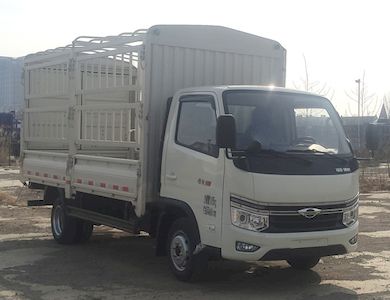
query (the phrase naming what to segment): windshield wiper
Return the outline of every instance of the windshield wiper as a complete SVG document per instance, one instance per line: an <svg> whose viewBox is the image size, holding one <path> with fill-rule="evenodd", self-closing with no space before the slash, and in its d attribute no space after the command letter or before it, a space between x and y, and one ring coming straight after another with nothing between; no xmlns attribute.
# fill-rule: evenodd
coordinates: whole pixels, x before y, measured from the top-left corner
<svg viewBox="0 0 390 300"><path fill-rule="evenodd" d="M288 150L285 152L292 153L307 153L320 154L325 156L328 157L342 161L347 163L349 161L345 158L343 158L331 153L314 149L290 149L292 150Z"/></svg>

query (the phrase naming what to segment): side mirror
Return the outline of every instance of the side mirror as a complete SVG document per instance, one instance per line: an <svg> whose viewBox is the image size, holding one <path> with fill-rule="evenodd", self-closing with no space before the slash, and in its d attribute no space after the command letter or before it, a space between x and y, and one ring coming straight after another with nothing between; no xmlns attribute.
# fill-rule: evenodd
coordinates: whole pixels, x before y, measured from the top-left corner
<svg viewBox="0 0 390 300"><path fill-rule="evenodd" d="M217 120L216 133L216 142L218 147L221 148L235 148L236 140L236 133L235 118L230 114L228 115L223 115L219 116Z"/></svg>
<svg viewBox="0 0 390 300"><path fill-rule="evenodd" d="M381 126L378 126L378 124L368 124L368 126L366 130L366 145L368 150L374 151L378 149L379 148L380 140Z"/></svg>

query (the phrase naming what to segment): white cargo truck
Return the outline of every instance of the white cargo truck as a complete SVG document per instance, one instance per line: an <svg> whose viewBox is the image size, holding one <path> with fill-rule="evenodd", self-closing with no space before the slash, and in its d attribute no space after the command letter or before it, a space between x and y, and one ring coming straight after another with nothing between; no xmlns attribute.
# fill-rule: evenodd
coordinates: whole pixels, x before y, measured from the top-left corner
<svg viewBox="0 0 390 300"><path fill-rule="evenodd" d="M286 51L278 42L227 28L215 26L162 25L116 36L98 37L83 36L76 39L70 45L29 55L25 61L25 104L22 141L22 176L31 188L44 188L44 200L30 201L28 205L52 205L51 225L54 239L63 244L84 242L90 237L94 226L107 225L133 233L146 232L156 240L156 254L168 256L171 269L180 280L189 280L203 268L210 257L249 261L286 259L294 268L312 268L322 256L341 254L356 249L358 228L358 165L337 113L329 101L321 96L284 89L285 81Z"/></svg>

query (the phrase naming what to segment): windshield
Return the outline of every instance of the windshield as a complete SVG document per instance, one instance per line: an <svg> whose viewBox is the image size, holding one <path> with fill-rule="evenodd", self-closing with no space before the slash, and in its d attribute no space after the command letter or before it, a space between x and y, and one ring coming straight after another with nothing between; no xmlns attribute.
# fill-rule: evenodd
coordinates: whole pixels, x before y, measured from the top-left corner
<svg viewBox="0 0 390 300"><path fill-rule="evenodd" d="M236 121L236 150L246 150L254 141L260 143L261 149L265 149L286 152L325 152L331 154L351 154L339 117L331 104L327 99L317 96L281 92L246 90L233 90L224 92L223 96L226 113L232 114Z"/></svg>

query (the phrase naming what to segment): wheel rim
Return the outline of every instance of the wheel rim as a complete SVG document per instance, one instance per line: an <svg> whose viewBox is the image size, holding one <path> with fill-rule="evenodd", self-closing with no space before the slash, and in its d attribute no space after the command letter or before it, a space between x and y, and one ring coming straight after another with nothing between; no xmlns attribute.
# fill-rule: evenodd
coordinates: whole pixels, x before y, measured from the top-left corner
<svg viewBox="0 0 390 300"><path fill-rule="evenodd" d="M171 259L175 268L180 271L184 271L188 262L189 256L189 250L188 241L185 236L184 233L177 233L173 239L172 239L170 247L170 253Z"/></svg>
<svg viewBox="0 0 390 300"><path fill-rule="evenodd" d="M53 229L56 236L60 236L62 235L63 223L64 216L63 215L63 210L61 206L56 206L54 210L53 219Z"/></svg>

